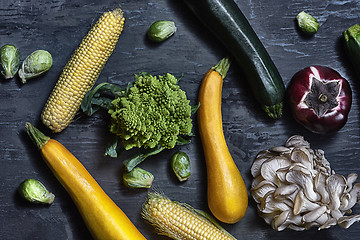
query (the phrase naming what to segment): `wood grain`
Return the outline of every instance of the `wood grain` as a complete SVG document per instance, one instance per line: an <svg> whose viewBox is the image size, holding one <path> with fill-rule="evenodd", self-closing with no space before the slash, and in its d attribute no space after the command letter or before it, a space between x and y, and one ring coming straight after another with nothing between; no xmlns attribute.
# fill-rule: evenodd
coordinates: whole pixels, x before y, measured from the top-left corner
<svg viewBox="0 0 360 240"><path fill-rule="evenodd" d="M169 72L177 76L183 75L180 85L187 93L192 103L197 103L197 92L202 78L206 71L228 53L225 48L192 14L182 1L164 0L124 0L120 1L110 0L95 1L77 0L72 1L58 0L23 1L1 0L0 5L0 44L13 43L19 48L22 61L28 54L40 48L52 52L54 65L48 73L23 85L18 78L10 80L0 79L0 238L5 240L18 239L87 240L91 238L80 216L70 198L44 163L25 133L24 124L29 121L51 136L64 144L84 165L109 195L122 209L148 239L168 239L155 234L153 228L143 221L139 215L148 190L130 190L125 188L120 181L123 154L117 159L111 159L103 156L108 137L108 118L103 111L90 118L79 114L71 125L60 134L52 134L42 126L39 119L42 108L63 67L84 36L103 11L121 5L126 18L124 32L97 82L110 82L124 85L133 80L133 75L143 70L157 76ZM283 144L290 135L297 134L303 135L313 148L323 149L335 172L345 175L354 172L359 173L360 140L359 77L355 74L342 45L342 31L359 22L360 4L358 0L339 1L327 0L323 1L277 0L272 1L250 0L236 0L276 64L286 85L295 72L312 64L326 65L335 69L350 82L353 92L353 103L347 124L336 134L321 136L309 132L295 122L287 108L282 119L276 121L268 119L256 103L238 66L233 63L224 82L222 109L225 135L228 145L248 187L251 183L250 166L255 156L260 150ZM206 171L200 139L196 136L190 144L167 151L144 162L141 167L155 174L154 185L172 199L190 204L197 208L208 211L206 200ZM358 239L360 234L360 223L355 224L349 229L345 230L338 227L320 231L313 229L303 232L290 231L276 232L257 215L255 204L250 197L249 207L245 216L239 223L223 226L238 239L291 239L295 240L310 239ZM24 202L16 193L18 185L27 178L35 178L43 182L56 196L54 204L49 207L35 206ZM145 35L149 26L156 20L174 20L179 31L168 40L160 44L154 44L148 41ZM186 151L192 162L192 175L188 181L179 183L171 170L169 162L172 153L179 149ZM304 9L319 20L321 27L314 37L306 38L297 31L294 20L296 15ZM353 212L359 214L360 210L358 205ZM196 120L193 127L197 131Z"/></svg>

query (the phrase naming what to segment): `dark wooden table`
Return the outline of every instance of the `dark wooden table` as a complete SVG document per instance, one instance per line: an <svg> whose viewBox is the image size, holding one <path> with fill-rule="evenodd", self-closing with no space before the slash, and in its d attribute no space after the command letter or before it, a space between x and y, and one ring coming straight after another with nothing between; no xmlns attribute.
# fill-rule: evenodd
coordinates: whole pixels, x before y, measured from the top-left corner
<svg viewBox="0 0 360 240"><path fill-rule="evenodd" d="M47 167L25 133L24 124L29 121L63 144L80 160L108 194L122 209L144 235L149 239L166 239L155 234L152 227L141 219L140 212L148 190L133 190L125 188L120 181L123 154L117 160L102 156L107 143L109 119L103 111L89 118L79 114L66 130L58 134L51 134L40 122L40 113L63 67L90 27L104 11L120 5L124 10L126 19L125 28L113 53L100 76L98 82L110 82L124 85L133 79L134 74L145 71L155 75L171 73L177 76L183 75L180 85L186 91L191 102L195 104L201 80L207 70L228 53L224 46L198 21L182 1L162 0L153 1L127 0L118 1L110 0L94 1L78 0L22 1L2 0L0 4L0 44L13 43L20 49L22 61L28 54L38 49L44 49L52 52L54 65L48 73L23 85L16 79L0 80L0 239L6 240L15 239L87 240L91 237L69 196ZM295 72L312 64L326 65L337 70L350 82L353 93L353 103L347 124L336 134L322 136L311 133L295 122L286 107L281 120L271 120L264 114L255 101L237 64L232 65L224 82L222 110L225 136L231 152L249 188L252 179L249 172L253 159L260 150L283 144L293 133L303 135L313 148L323 149L335 172L345 175L354 172L359 173L360 139L359 83L360 77L355 75L343 48L342 31L359 22L360 12L360 2L356 0L341 1L323 0L302 1L298 0L253 1L237 0L237 2L275 62L286 85ZM200 139L196 136L191 144L166 151L140 165L155 175L154 185L172 199L190 204L195 207L208 211L206 200L206 169ZM360 239L360 222L346 230L337 227L320 231L316 229L300 232L289 230L277 233L257 215L255 202L249 197L249 206L245 217L234 225L222 225L238 239L332 239ZM27 178L35 178L45 184L56 196L55 202L49 207L29 204L20 198L16 192L20 183ZM178 29L175 35L161 44L153 44L147 40L145 34L151 23L159 19L175 21ZM192 176L187 182L179 183L172 173L169 162L171 154L180 149L188 153L192 162ZM308 11L319 20L321 28L313 38L304 38L295 27L295 16L302 10ZM360 211L358 206L353 209L358 215ZM194 119L195 133L198 127Z"/></svg>

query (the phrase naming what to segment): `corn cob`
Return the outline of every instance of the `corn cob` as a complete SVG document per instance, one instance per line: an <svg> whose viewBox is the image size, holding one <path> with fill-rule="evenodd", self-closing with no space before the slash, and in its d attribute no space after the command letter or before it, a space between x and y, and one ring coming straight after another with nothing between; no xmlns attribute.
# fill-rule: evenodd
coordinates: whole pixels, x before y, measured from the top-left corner
<svg viewBox="0 0 360 240"><path fill-rule="evenodd" d="M145 203L144 203L142 211L142 217L153 225L154 225L160 235L164 235L176 240L237 240L217 224L204 215L199 213L199 212L188 205L172 201L161 194L154 192L150 192Z"/></svg>
<svg viewBox="0 0 360 240"><path fill-rule="evenodd" d="M42 122L54 132L60 132L68 126L74 117L80 106L84 96L93 86L104 65L111 54L123 29L124 21L122 9L118 8L112 11L104 13L84 38L81 43L64 68L41 114Z"/></svg>

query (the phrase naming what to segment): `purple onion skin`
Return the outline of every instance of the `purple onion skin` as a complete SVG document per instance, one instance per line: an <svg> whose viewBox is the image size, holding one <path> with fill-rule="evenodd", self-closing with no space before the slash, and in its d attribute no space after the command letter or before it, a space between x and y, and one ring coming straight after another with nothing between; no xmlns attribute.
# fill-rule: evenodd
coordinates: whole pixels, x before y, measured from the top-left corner
<svg viewBox="0 0 360 240"><path fill-rule="evenodd" d="M296 120L306 128L312 132L322 134L332 133L341 129L347 121L352 102L352 94L350 86L347 80L342 77L338 72L328 67L315 65L303 69L296 73L292 78L287 88L286 93L287 99L293 115ZM319 78L326 83L332 80L338 80L340 83L340 87L339 94L337 98L337 106L329 110L321 116L318 116L313 109L308 107L303 101L304 97L310 90L311 80L314 77Z"/></svg>

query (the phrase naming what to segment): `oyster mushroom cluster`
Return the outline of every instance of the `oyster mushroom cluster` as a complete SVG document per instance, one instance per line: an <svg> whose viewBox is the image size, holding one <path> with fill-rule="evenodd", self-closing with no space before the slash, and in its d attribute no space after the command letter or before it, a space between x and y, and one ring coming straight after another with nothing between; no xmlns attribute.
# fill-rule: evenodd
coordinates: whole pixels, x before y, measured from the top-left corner
<svg viewBox="0 0 360 240"><path fill-rule="evenodd" d="M360 221L360 215L348 215L352 212L351 208L357 203L360 203L360 183L354 183L359 175L352 173L345 177L336 173L330 168L330 164L325 158L323 150L312 150L309 143L301 136L296 135L289 138L284 146L274 147L270 149L259 152L253 163L251 169L251 173L254 178L250 192L256 202L260 216L277 231L281 231L287 228L299 231L306 230L312 227L318 227L319 230L328 228L337 225L344 228L348 228L355 222Z"/></svg>

